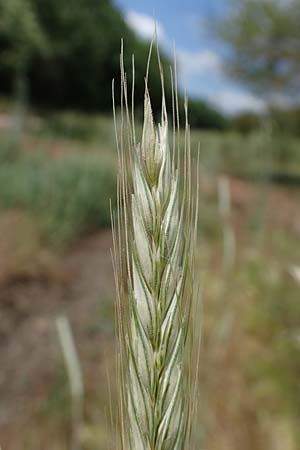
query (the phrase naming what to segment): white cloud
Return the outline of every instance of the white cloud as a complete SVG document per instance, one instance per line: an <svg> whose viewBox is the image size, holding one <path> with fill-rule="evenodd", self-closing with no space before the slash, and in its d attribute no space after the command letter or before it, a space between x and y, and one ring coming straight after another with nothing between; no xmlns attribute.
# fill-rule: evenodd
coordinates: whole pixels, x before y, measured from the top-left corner
<svg viewBox="0 0 300 450"><path fill-rule="evenodd" d="M133 10L126 11L125 17L127 24L143 39L147 40L151 40L155 33L155 28L157 35L158 39L161 43L167 41L167 37L163 25L152 17L145 14L139 13Z"/></svg>
<svg viewBox="0 0 300 450"><path fill-rule="evenodd" d="M208 50L194 52L189 50L179 49L177 52L178 61L179 65L179 69L182 75L182 78L186 81L193 77L198 76L202 76L210 73L215 74L220 73L222 67L221 58L215 52Z"/></svg>
<svg viewBox="0 0 300 450"><path fill-rule="evenodd" d="M244 91L240 91L228 89L225 89L215 93L211 98L210 96L210 101L227 113L232 114L244 111L251 111L260 112L264 111L266 106L264 101L260 98L248 92Z"/></svg>

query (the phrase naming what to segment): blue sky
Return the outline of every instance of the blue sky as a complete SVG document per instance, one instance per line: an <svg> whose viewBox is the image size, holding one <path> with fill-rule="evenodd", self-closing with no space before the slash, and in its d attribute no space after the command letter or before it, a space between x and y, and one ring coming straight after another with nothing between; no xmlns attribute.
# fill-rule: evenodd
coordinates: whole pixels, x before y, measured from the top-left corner
<svg viewBox="0 0 300 450"><path fill-rule="evenodd" d="M189 96L205 98L227 113L231 114L246 110L262 111L264 105L262 100L256 97L245 88L234 81L227 78L223 70L222 59L225 49L221 43L216 41L210 33L207 24L209 17L223 14L226 7L226 0L115 0L115 4L121 8L124 13L127 22L141 38L148 39L152 37L155 21L157 22L158 36L161 46L171 55L173 51L173 45L175 41L178 61L180 86L185 88Z"/></svg>

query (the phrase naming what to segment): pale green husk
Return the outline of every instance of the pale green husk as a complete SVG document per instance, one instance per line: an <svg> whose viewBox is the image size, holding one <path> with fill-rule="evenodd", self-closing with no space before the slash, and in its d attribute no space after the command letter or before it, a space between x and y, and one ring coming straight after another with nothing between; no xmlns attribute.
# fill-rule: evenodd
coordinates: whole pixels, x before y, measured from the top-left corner
<svg viewBox="0 0 300 450"><path fill-rule="evenodd" d="M122 91L121 96L121 123L116 128L119 159L118 212L113 222L114 240L114 263L117 292L118 339L119 343L118 364L120 376L120 407L121 449L126 450L182 450L188 447L190 432L191 394L191 361L189 361L191 332L190 313L193 297L193 267L197 212L192 199L189 127L186 119L184 150L180 148L176 81L172 102L173 106L173 148L169 148L169 132L162 71L162 105L161 122L158 126L154 124L146 77L143 132L140 143L136 142L133 105L133 89L131 95L132 103L129 109L126 78L121 54Z"/></svg>

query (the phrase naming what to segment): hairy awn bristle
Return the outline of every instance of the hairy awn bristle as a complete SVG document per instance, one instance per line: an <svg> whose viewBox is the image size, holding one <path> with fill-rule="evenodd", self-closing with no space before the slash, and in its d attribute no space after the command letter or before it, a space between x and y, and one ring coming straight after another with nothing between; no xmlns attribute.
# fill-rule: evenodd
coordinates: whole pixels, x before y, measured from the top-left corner
<svg viewBox="0 0 300 450"><path fill-rule="evenodd" d="M197 211L193 204L191 192L191 168L189 126L186 119L184 150L180 150L177 95L176 82L173 97L173 139L173 148L171 153L168 142L169 132L162 71L160 66L162 85L162 103L161 122L157 127L154 123L149 92L147 74L144 101L144 121L141 142L136 142L133 107L133 91L131 111L128 104L127 84L121 53L121 122L120 129L116 126L119 160L118 207L117 220L113 222L114 240L114 264L117 292L118 337L119 341L120 398L121 446L123 450L183 450L188 443L190 432L191 391L190 366L187 356L191 330L190 313L193 295L193 251L195 247Z"/></svg>

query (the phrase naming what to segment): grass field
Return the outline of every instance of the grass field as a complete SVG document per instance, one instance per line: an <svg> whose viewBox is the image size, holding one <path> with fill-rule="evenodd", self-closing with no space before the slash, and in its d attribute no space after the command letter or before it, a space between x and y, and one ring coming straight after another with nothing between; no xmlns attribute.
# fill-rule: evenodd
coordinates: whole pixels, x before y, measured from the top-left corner
<svg viewBox="0 0 300 450"><path fill-rule="evenodd" d="M110 248L110 198L114 206L116 187L116 156L113 125L110 118L66 113L26 119L25 129L19 139L12 139L8 123L0 129L0 328L0 443L3 449L26 450L65 450L69 448L70 422L69 388L53 322L58 313L66 313L71 322L82 366L86 391L84 411L84 424L81 434L83 450L109 450L114 432L110 423L110 403L115 413L116 397L114 343L114 292ZM272 135L268 129L245 137L232 132L218 133L195 131L192 135L194 156L200 140L200 195L198 273L201 278L204 318L199 383L199 409L195 429L196 448L223 450L297 450L300 446L299 426L300 406L300 246L300 161L299 140L291 137ZM220 176L228 179L232 207L227 215L220 213ZM230 250L230 264L226 264L225 253Z"/></svg>

